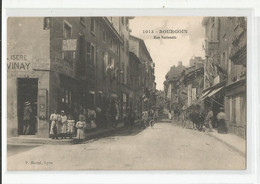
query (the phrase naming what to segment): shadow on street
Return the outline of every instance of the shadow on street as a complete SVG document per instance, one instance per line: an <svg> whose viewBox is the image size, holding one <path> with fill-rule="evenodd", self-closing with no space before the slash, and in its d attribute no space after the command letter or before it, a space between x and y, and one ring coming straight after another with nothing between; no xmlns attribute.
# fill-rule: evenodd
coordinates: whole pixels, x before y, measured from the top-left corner
<svg viewBox="0 0 260 184"><path fill-rule="evenodd" d="M7 151L8 149L7 153L7 157L20 153L30 150L38 146L32 145L7 145Z"/></svg>

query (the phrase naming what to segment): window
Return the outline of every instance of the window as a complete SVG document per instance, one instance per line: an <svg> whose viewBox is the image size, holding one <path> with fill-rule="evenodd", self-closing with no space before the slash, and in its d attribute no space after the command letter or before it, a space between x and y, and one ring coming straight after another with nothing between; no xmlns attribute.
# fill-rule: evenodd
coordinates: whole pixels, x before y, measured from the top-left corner
<svg viewBox="0 0 260 184"><path fill-rule="evenodd" d="M97 97L97 106L100 107L102 106L102 92L98 92Z"/></svg>
<svg viewBox="0 0 260 184"><path fill-rule="evenodd" d="M114 40L110 39L110 49L113 49L113 41Z"/></svg>
<svg viewBox="0 0 260 184"><path fill-rule="evenodd" d="M126 27L128 31L129 29L129 20L130 19L126 18Z"/></svg>
<svg viewBox="0 0 260 184"><path fill-rule="evenodd" d="M87 42L87 62L93 66L95 63L95 50L93 45L89 42Z"/></svg>
<svg viewBox="0 0 260 184"><path fill-rule="evenodd" d="M222 54L221 63L222 68L226 63L226 53L224 51Z"/></svg>
<svg viewBox="0 0 260 184"><path fill-rule="evenodd" d="M119 44L115 45L117 46L117 50L116 52L119 56L119 48L120 48Z"/></svg>
<svg viewBox="0 0 260 184"><path fill-rule="evenodd" d="M92 33L96 32L95 31L95 22L94 18L91 18L91 23L90 28Z"/></svg>
<svg viewBox="0 0 260 184"><path fill-rule="evenodd" d="M103 41L106 42L106 32L107 31L103 30Z"/></svg>
<svg viewBox="0 0 260 184"><path fill-rule="evenodd" d="M232 115L231 122L235 123L236 119L236 98L232 97Z"/></svg>
<svg viewBox="0 0 260 184"><path fill-rule="evenodd" d="M64 23L63 34L64 38L71 38L72 36L72 27L69 23L65 22Z"/></svg>
<svg viewBox="0 0 260 184"><path fill-rule="evenodd" d="M72 105L72 92L71 90L66 88L62 88L61 91L61 102L69 107L73 106Z"/></svg>
<svg viewBox="0 0 260 184"><path fill-rule="evenodd" d="M121 17L121 21L124 26L125 21L124 23L124 17Z"/></svg>
<svg viewBox="0 0 260 184"><path fill-rule="evenodd" d="M79 41L79 61L78 70L80 75L85 75L86 66L85 53L85 36L80 36Z"/></svg>
<svg viewBox="0 0 260 184"><path fill-rule="evenodd" d="M44 30L46 30L50 29L50 17L45 17L44 20Z"/></svg>
<svg viewBox="0 0 260 184"><path fill-rule="evenodd" d="M80 17L80 22L83 26L87 26L84 24L86 24L85 19L84 17Z"/></svg>
<svg viewBox="0 0 260 184"><path fill-rule="evenodd" d="M103 57L103 70L104 76L106 73L106 69L108 65L108 53L106 52L104 52Z"/></svg>

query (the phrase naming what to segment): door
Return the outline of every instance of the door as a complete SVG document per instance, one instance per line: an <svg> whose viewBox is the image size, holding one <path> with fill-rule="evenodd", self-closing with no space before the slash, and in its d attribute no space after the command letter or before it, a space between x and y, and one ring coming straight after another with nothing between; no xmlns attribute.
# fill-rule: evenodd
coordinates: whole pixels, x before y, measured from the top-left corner
<svg viewBox="0 0 260 184"><path fill-rule="evenodd" d="M18 121L18 135L24 135L24 131L25 121L24 119L25 115L25 108L26 106L30 106L32 110L30 114L26 116L29 117L28 123L30 126L29 131L28 129L27 135L35 135L37 132L37 103L38 83L38 79L36 78L19 78L17 79L18 87L17 95L18 99L17 107Z"/></svg>

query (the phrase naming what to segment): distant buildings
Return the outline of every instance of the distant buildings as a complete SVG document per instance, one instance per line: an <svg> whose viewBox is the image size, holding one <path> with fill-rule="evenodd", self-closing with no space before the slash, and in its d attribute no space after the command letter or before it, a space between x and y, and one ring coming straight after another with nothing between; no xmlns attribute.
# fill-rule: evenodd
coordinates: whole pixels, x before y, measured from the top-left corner
<svg viewBox="0 0 260 184"><path fill-rule="evenodd" d="M205 60L200 57L194 57L190 59L190 67L186 68L180 65L177 67L173 66L165 76L164 89L168 106L168 109L181 108L179 107L185 108L190 106L193 104L199 104L204 109L212 108L214 115L213 123L216 128L217 124L216 116L219 111L220 107L224 107L227 117L228 131L243 137L246 136L246 62L247 41L246 37L247 33L246 24L246 18L242 17L204 17L202 23L205 28L205 46L204 46L206 58Z"/></svg>
<svg viewBox="0 0 260 184"><path fill-rule="evenodd" d="M33 109L33 122L34 130L31 134L40 137L49 137L49 115L55 110L59 111L63 109L67 113L71 113L76 120L78 113L84 109L95 109L98 107L104 110L109 102L114 99L119 105L120 116L121 120L128 114L135 110L142 111L144 107L148 108L152 105L153 93L155 90L154 64L148 51L144 43L140 38L130 37L130 33L128 21L134 17L41 17L37 18L9 18L7 25L8 32L7 39L8 44L7 47L8 54L7 65L7 92L8 109L7 119L8 137L22 135L24 102L30 101ZM140 50L135 50L129 49L131 39L139 46Z"/></svg>

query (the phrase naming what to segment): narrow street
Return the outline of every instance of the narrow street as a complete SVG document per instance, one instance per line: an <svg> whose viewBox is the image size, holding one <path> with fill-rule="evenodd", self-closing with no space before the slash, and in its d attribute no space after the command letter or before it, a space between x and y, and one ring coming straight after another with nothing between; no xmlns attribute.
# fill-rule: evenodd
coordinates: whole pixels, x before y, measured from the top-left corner
<svg viewBox="0 0 260 184"><path fill-rule="evenodd" d="M72 145L47 145L39 146L29 150L8 157L8 170L67 170L74 169L79 170L86 169L97 170L101 169L108 170L126 170L137 169L141 170L160 169L243 169L245 166L245 157L226 145L217 140L206 133L195 131L189 128L183 129L180 125L175 122L170 123L169 120L163 120L155 124L154 128L148 128L143 130L139 127L135 127L131 129L121 131L109 137L88 141L83 144Z"/></svg>

